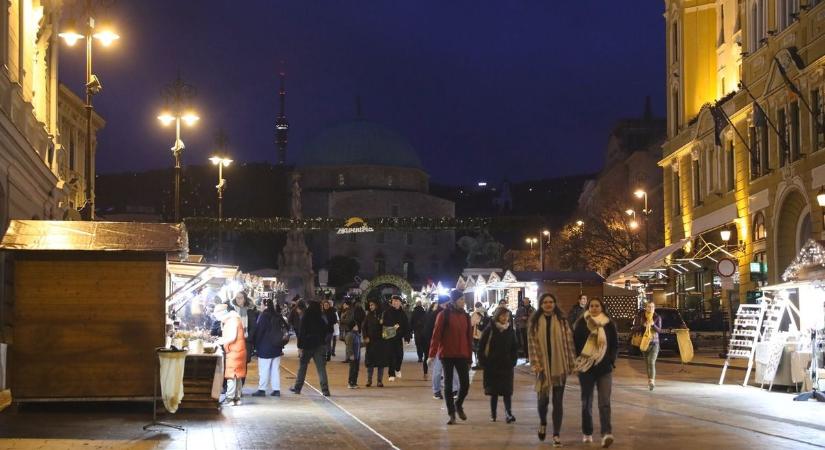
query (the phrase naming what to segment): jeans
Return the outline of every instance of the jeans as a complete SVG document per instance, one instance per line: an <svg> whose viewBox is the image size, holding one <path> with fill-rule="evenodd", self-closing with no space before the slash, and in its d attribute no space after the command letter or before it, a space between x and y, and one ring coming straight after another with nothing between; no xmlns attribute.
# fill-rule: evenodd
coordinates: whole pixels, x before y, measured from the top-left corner
<svg viewBox="0 0 825 450"><path fill-rule="evenodd" d="M496 417L498 399L498 395L490 395L490 403L491 417ZM511 414L512 409L511 404L512 395L503 395L503 401L504 405L506 414Z"/></svg>
<svg viewBox="0 0 825 450"><path fill-rule="evenodd" d="M564 386L552 386L552 411L553 433L554 436L559 435L561 427L563 415L563 404ZM547 425L547 419L548 409L551 394L549 393L546 395L539 394L538 399L538 411L541 425Z"/></svg>
<svg viewBox="0 0 825 450"><path fill-rule="evenodd" d="M236 377L227 379L227 388L225 398L226 401L236 400L240 400L242 396L242 391L243 383L242 379Z"/></svg>
<svg viewBox="0 0 825 450"><path fill-rule="evenodd" d="M424 361L427 357L428 346L427 348L426 344L425 337L416 333L415 336L415 341L417 356L419 361Z"/></svg>
<svg viewBox="0 0 825 450"><path fill-rule="evenodd" d="M402 361L403 363L404 352L403 345L404 345L403 341L401 337L398 337L390 341L391 364L389 368L389 376L391 377L395 376L396 372L400 372Z"/></svg>
<svg viewBox="0 0 825 450"><path fill-rule="evenodd" d="M280 357L266 359L258 357L258 365L259 381L258 390L265 392L270 384L273 391L280 391L280 377L279 375Z"/></svg>
<svg viewBox="0 0 825 450"><path fill-rule="evenodd" d="M444 394L444 396L449 415L454 416L456 409L463 409L463 403L467 396L469 389L469 360L462 358L442 358L442 363L445 374L445 386L452 385L454 378L454 373L457 372L459 383L459 389L458 398L454 399L453 390L447 390Z"/></svg>
<svg viewBox="0 0 825 450"><path fill-rule="evenodd" d="M303 349L299 360L300 364L296 378L294 387L296 392L300 392L305 381L306 374L309 361L313 360L318 373L319 381L322 392L328 392L329 388L326 367L326 346L320 345L312 349Z"/></svg>
<svg viewBox="0 0 825 450"><path fill-rule="evenodd" d="M351 343L351 348L353 356L349 363L349 368L348 385L357 385L357 380L360 366L361 344L361 337L359 332L349 332L347 337Z"/></svg>
<svg viewBox="0 0 825 450"><path fill-rule="evenodd" d="M517 329L517 335L520 345L520 347L524 354L524 358L529 358L527 331L527 327L523 328Z"/></svg>
<svg viewBox="0 0 825 450"><path fill-rule="evenodd" d="M442 381L443 369L442 363L440 358L437 357L433 359L431 369L432 367L432 389L434 394L442 391L442 387L443 385ZM459 391L457 371L452 379L452 391Z"/></svg>
<svg viewBox="0 0 825 450"><path fill-rule="evenodd" d="M598 388L598 404L600 423L600 430L602 435L610 434L612 433L610 400L612 387L612 372L595 377L587 373L583 373L579 374L579 378L581 390L582 410L582 431L584 435L593 435L593 429L592 406L594 392L594 388Z"/></svg>
<svg viewBox="0 0 825 450"><path fill-rule="evenodd" d="M645 357L647 373L649 380L655 380L656 373L655 366L660 347L659 342L654 342L656 343L651 343L647 351L642 353Z"/></svg>
<svg viewBox="0 0 825 450"><path fill-rule="evenodd" d="M331 333L325 335L325 345L326 349L325 352L325 356L327 360L327 362L330 358L332 350L332 343L334 342L335 336Z"/></svg>
<svg viewBox="0 0 825 450"><path fill-rule="evenodd" d="M375 367L367 367L367 383L370 384L372 383L373 374ZM383 375L384 367L377 367L377 382L381 383L383 378Z"/></svg>

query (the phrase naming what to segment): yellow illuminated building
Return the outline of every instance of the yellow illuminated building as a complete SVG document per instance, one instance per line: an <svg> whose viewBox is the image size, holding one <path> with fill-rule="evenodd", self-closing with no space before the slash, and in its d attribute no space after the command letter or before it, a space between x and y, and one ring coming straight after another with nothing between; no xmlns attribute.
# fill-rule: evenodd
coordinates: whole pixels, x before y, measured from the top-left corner
<svg viewBox="0 0 825 450"><path fill-rule="evenodd" d="M685 252L673 258L691 258L691 254L700 253L685 273L670 272L668 303L675 304L688 296L701 296L706 302L721 297L723 307L745 301L746 292L755 290L759 283L778 283L782 273L808 238L823 238L823 211L815 199L825 184L825 121L823 103L825 84L825 0L740 0L690 1L666 0L666 11L668 136L659 165L663 168L665 244L684 242ZM730 256L738 262L738 284L718 283L715 260ZM721 230L731 230L731 239L726 243L721 240ZM715 252L702 252L708 242Z"/></svg>

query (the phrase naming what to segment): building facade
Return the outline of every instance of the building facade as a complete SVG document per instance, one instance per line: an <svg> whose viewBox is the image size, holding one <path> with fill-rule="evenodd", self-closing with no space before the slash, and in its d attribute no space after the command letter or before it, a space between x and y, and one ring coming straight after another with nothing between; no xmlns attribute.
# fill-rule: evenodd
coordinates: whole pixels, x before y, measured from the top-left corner
<svg viewBox="0 0 825 450"><path fill-rule="evenodd" d="M708 299L720 298L723 305L736 305L726 300L743 297L760 283L776 283L806 239L823 236L823 212L815 198L825 183L825 124L822 117L825 81L825 2L814 0L666 0L666 11L668 135L659 164L663 169L665 244L683 243L684 258L693 258L700 266L679 274L673 272L672 292L677 300L687 292ZM714 260L730 258L738 262L738 275L731 280L719 280ZM726 242L722 231L731 232Z"/></svg>
<svg viewBox="0 0 825 450"><path fill-rule="evenodd" d="M364 218L369 223L369 217L455 217L455 206L453 202L429 194L429 179L413 147L398 134L378 124L360 118L336 125L323 131L309 142L301 154L301 163L297 169L301 176L303 217ZM434 278L444 269L443 265L455 249L455 234L453 230L431 231L397 231L377 230L369 233L338 234L334 232L311 232L307 234L307 243L312 251L315 267L324 267L333 256L347 256L359 261L361 277L370 278L385 274L399 275L413 282L421 282L430 277Z"/></svg>

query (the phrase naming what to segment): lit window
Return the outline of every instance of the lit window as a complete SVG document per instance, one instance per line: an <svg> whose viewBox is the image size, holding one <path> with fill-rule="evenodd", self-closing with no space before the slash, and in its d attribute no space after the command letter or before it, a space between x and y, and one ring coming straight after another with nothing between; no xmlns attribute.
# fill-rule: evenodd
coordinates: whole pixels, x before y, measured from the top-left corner
<svg viewBox="0 0 825 450"><path fill-rule="evenodd" d="M343 186L345 185L345 181L344 174L340 173L338 175L338 184L339 186Z"/></svg>
<svg viewBox="0 0 825 450"><path fill-rule="evenodd" d="M756 214L754 218L753 229L753 240L758 241L767 238L767 233L765 223L765 217L761 212Z"/></svg>

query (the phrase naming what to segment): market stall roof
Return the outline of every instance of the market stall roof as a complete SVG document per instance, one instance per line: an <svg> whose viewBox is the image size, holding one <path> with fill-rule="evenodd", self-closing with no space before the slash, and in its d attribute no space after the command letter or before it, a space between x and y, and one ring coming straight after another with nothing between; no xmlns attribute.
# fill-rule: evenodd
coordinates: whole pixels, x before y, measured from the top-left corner
<svg viewBox="0 0 825 450"><path fill-rule="evenodd" d="M158 223L67 221L12 220L0 244L0 249L20 251L132 251L155 252L180 252L184 253L188 251L188 238L184 224Z"/></svg>
<svg viewBox="0 0 825 450"><path fill-rule="evenodd" d="M525 282L542 282L546 281L553 282L576 282L600 284L606 280L599 274L592 271L516 271L512 273L518 281Z"/></svg>
<svg viewBox="0 0 825 450"><path fill-rule="evenodd" d="M208 264L202 263L180 262L168 262L168 269L169 273L184 277L193 277L198 275L205 269L209 269L209 278L220 278L231 279L235 277L238 272L239 267L231 265Z"/></svg>
<svg viewBox="0 0 825 450"><path fill-rule="evenodd" d="M606 282L610 284L622 285L628 280L635 278L637 274L654 269L663 265L665 261L665 259L683 247L691 238L686 238L649 253L641 256L612 274L607 278Z"/></svg>
<svg viewBox="0 0 825 450"><path fill-rule="evenodd" d="M793 281L806 280L814 278L821 278L823 270L825 272L825 241L809 239L802 247L795 258L782 274L782 280L787 281ZM815 272L818 276L812 277Z"/></svg>
<svg viewBox="0 0 825 450"><path fill-rule="evenodd" d="M254 271L248 272L252 275L267 279L273 278L277 278L278 274L278 270L271 268L263 268Z"/></svg>

